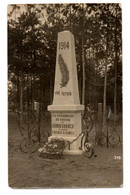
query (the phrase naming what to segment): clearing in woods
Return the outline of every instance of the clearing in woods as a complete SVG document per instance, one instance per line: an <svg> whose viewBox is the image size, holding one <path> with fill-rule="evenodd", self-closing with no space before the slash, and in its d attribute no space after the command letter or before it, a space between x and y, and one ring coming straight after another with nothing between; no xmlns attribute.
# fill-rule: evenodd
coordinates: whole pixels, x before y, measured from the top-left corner
<svg viewBox="0 0 130 195"><path fill-rule="evenodd" d="M19 144L22 137L20 134L16 121L16 117L14 113L9 113L9 155L8 159L9 171L9 186L13 188L72 188L103 187L101 188L108 187L121 187L123 183L123 167L122 144L118 144L115 148L109 147L109 148L97 146L95 148L97 156L96 158L94 157L88 159L83 156L78 156L64 155L63 159L56 160L52 159L44 159L39 157L37 152L29 154L21 152L20 150L16 151L15 148Z"/></svg>

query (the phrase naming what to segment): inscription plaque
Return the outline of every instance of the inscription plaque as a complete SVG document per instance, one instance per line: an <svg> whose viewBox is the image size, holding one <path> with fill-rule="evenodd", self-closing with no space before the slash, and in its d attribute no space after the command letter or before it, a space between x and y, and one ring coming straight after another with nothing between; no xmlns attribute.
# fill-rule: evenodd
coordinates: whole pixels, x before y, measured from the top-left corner
<svg viewBox="0 0 130 195"><path fill-rule="evenodd" d="M53 113L52 116L52 134L55 135L60 135L64 136L65 135L74 136L75 134L74 127L75 129L74 120L75 115L70 113Z"/></svg>

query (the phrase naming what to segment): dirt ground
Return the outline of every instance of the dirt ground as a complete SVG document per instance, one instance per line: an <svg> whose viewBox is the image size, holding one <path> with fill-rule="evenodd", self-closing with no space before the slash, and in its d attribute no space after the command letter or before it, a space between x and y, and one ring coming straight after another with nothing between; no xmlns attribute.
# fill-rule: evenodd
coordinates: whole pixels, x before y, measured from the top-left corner
<svg viewBox="0 0 130 195"><path fill-rule="evenodd" d="M16 121L15 115L9 112L9 151L8 160L9 186L13 188L91 188L122 187L123 181L123 163L122 144L119 144L113 148L112 147L106 148L106 146L102 147L98 146L95 146L95 150L98 157L93 157L89 159L83 156L78 156L64 155L63 159L56 160L52 159L44 159L38 156L38 152L27 154L29 153L24 153L17 148L22 138L19 131Z"/></svg>

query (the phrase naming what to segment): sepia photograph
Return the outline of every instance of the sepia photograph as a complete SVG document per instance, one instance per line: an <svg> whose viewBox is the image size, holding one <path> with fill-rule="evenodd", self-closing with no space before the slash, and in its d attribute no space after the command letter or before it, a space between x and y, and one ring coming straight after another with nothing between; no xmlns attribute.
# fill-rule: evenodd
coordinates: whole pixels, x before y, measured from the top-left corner
<svg viewBox="0 0 130 195"><path fill-rule="evenodd" d="M122 64L122 5L119 3L65 3L44 4L8 4L7 17L8 60L7 58L8 68L8 186L14 189L57 189L92 188L123 188L123 124Z"/></svg>

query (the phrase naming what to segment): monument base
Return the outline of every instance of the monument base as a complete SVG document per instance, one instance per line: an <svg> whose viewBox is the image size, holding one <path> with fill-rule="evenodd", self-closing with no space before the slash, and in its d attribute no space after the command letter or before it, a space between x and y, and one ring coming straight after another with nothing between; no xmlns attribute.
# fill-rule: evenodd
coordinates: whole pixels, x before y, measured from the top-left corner
<svg viewBox="0 0 130 195"><path fill-rule="evenodd" d="M61 138L68 142L68 144L63 152L63 154L76 155L82 155L81 142L81 137L83 136L80 136L77 140L76 137L71 137L73 138L67 137L59 137ZM50 139L58 138L55 136L51 136L48 138L48 142L52 140ZM72 141L75 140L74 142ZM71 143L72 142L74 143Z"/></svg>
<svg viewBox="0 0 130 195"><path fill-rule="evenodd" d="M68 155L82 155L82 150L65 150L63 153L63 154Z"/></svg>
<svg viewBox="0 0 130 195"><path fill-rule="evenodd" d="M81 137L83 136L78 136L81 134L82 130L82 113L84 109L84 106L82 105L50 105L49 107L48 105L48 109L51 113L51 118L52 136L49 137L48 141L49 141L53 138L61 138L68 142L68 144L64 151L64 154L73 154L77 155L82 154L82 150L80 149L81 145Z"/></svg>

